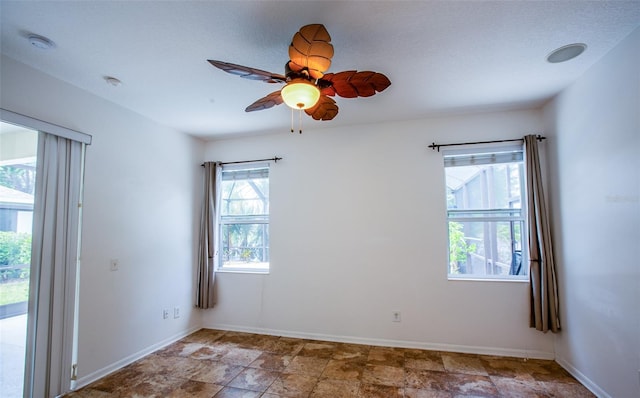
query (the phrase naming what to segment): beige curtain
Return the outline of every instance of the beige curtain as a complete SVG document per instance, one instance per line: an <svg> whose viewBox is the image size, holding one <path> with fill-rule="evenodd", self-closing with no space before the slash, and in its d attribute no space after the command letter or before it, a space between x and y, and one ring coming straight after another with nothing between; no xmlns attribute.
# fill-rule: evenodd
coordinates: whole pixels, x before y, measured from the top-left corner
<svg viewBox="0 0 640 398"><path fill-rule="evenodd" d="M544 332L550 331L555 332L560 331L559 307L557 283L553 253L542 183L538 146L538 142L535 135L524 136L527 178L529 240L530 282L531 293L530 326Z"/></svg>
<svg viewBox="0 0 640 398"><path fill-rule="evenodd" d="M215 231L217 215L216 211L217 209L218 175L221 168L214 162L205 162L204 167L204 196L200 229L198 264L198 273L196 297L196 307L204 309L213 307L216 302L214 287L215 277L216 243Z"/></svg>

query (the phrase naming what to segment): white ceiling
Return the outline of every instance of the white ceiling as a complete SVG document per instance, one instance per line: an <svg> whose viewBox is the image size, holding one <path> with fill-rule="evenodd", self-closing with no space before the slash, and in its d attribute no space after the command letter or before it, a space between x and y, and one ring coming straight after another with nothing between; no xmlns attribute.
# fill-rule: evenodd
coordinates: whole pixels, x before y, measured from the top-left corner
<svg viewBox="0 0 640 398"><path fill-rule="evenodd" d="M566 87L640 24L640 1L467 1L374 1L70 1L0 1L1 53L179 131L210 139L234 134L289 131L292 117L286 105L247 114L243 109L254 101L280 87L266 83L241 79L210 66L205 60L216 59L283 74L291 37L302 25L322 22L332 36L335 53L329 73L352 69L382 72L393 82L387 90L369 98L348 99L336 97L340 112L333 121L315 121L305 116L305 130L424 117L445 112L460 112L538 106ZM576 59L560 64L546 63L546 56L557 47L576 42L587 43L587 50ZM38 50L25 39L30 32L45 36L57 44L53 50ZM109 86L103 76L115 76L123 82L119 87Z"/></svg>

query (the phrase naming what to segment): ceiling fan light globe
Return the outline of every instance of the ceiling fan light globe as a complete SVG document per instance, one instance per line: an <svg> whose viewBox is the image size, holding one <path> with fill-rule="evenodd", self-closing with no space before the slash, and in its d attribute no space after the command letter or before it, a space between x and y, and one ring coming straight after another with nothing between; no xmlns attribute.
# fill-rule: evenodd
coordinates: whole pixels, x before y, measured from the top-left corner
<svg viewBox="0 0 640 398"><path fill-rule="evenodd" d="M320 90L313 84L303 79L294 79L281 90L281 95L284 102L293 109L307 109L315 106L319 99L320 95Z"/></svg>

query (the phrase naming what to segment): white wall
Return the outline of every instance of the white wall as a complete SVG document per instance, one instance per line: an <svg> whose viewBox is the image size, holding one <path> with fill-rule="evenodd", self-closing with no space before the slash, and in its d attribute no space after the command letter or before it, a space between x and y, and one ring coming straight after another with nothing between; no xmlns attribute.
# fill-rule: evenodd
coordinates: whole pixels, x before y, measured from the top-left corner
<svg viewBox="0 0 640 398"><path fill-rule="evenodd" d="M551 195L554 212L554 227L563 331L557 337L556 350L557 360L601 396L620 397L640 397L640 115L640 28L633 33L545 108L549 150Z"/></svg>
<svg viewBox="0 0 640 398"><path fill-rule="evenodd" d="M216 141L207 144L206 160L229 161L281 156L283 160L272 166L270 184L271 210L271 273L267 275L223 273L217 276L219 301L216 307L203 313L203 325L207 326L314 338L524 356L553 358L553 338L528 328L528 283L448 281L444 174L441 154L426 148L432 141L441 142L513 138L542 131L541 111L532 110L448 117L376 125L314 130L315 123L308 123L303 135L289 133ZM391 314L395 309L402 312L402 323L392 323Z"/></svg>
<svg viewBox="0 0 640 398"><path fill-rule="evenodd" d="M80 282L79 347L79 375L81 384L114 369L141 354L188 332L200 325L199 314L193 310L196 229L200 200L202 145L200 141L154 123L145 118L4 56L1 65L1 106L6 109L93 135L93 144L87 149ZM162 308L172 309L175 305L181 307L180 319L162 320ZM110 259L119 259L120 270L110 272Z"/></svg>

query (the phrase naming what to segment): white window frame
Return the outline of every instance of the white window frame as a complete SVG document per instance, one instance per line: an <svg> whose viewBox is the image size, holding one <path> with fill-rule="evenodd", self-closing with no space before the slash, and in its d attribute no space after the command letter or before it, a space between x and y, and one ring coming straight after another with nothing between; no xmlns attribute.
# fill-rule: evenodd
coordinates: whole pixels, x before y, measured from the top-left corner
<svg viewBox="0 0 640 398"><path fill-rule="evenodd" d="M521 158L522 166L520 174L520 209L464 209L460 210L450 209L445 204L446 212L447 240L447 274L448 280L499 281L529 282L529 278L527 209L526 188L526 163L524 159L525 152L523 144L509 145L486 145L453 150L443 150L443 160L446 183L446 167L453 167L451 158L455 157L470 165L474 164L474 157L478 160L478 164L491 164L510 163L517 159L510 160L507 158L517 152ZM500 275L452 274L450 268L450 247L449 224L451 222L520 222L522 227L521 236L521 262L526 271L525 275ZM445 203L448 189L445 185ZM509 215L518 212L517 216Z"/></svg>
<svg viewBox="0 0 640 398"><path fill-rule="evenodd" d="M250 163L223 165L220 175L220 187L217 200L219 207L217 218L217 245L219 254L216 266L217 272L250 273L268 274L270 270L270 239L266 244L263 240L263 249L269 252L267 262L259 262L260 266L250 266L248 262L246 266L225 264L225 260L223 238L223 229L225 225L246 224L262 224L267 226L267 236L270 232L269 193L266 191L266 214L256 215L223 215L224 202L222 186L225 180L225 172L235 172L239 175L246 172L247 177L252 175L251 170L267 170L258 173L266 174L266 178L270 179L270 164L267 162L257 162L255 163Z"/></svg>

